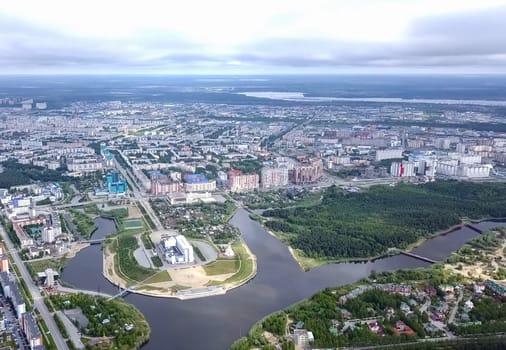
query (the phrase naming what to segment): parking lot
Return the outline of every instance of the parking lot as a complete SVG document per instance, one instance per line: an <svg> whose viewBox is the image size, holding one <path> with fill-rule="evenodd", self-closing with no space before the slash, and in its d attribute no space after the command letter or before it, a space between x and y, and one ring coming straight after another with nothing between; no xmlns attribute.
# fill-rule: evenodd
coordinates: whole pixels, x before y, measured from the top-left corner
<svg viewBox="0 0 506 350"><path fill-rule="evenodd" d="M30 349L27 341L22 331L18 321L15 315L15 311L10 303L6 301L5 297L2 295L0 295L0 308L2 312L4 318L6 322L6 330L7 334L11 334L15 342L18 349Z"/></svg>

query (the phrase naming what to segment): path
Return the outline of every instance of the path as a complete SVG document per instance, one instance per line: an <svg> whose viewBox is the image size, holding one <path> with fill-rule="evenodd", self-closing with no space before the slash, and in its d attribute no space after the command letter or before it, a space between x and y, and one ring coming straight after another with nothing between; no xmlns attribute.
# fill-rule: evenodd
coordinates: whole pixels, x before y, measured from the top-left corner
<svg viewBox="0 0 506 350"><path fill-rule="evenodd" d="M85 346L81 340L80 332L79 331L76 327L68 318L64 313L60 311L56 311L56 313L64 325L71 340L74 346L75 347L79 349L83 349L86 347Z"/></svg>

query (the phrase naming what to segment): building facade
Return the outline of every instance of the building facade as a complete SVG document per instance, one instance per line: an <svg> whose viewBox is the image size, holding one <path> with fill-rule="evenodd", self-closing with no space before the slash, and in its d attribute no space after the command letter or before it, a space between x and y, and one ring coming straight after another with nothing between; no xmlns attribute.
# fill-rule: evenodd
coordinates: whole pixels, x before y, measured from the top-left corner
<svg viewBox="0 0 506 350"><path fill-rule="evenodd" d="M281 168L263 167L261 174L261 184L262 188L268 188L286 186L289 180L288 172L288 168Z"/></svg>
<svg viewBox="0 0 506 350"><path fill-rule="evenodd" d="M258 174L242 174L242 172L238 170L231 170L228 174L228 186L231 192L240 192L245 191L254 190L259 188L259 178Z"/></svg>
<svg viewBox="0 0 506 350"><path fill-rule="evenodd" d="M323 163L321 159L310 159L294 166L293 171L293 182L296 184L301 184L312 183L318 181L323 175Z"/></svg>

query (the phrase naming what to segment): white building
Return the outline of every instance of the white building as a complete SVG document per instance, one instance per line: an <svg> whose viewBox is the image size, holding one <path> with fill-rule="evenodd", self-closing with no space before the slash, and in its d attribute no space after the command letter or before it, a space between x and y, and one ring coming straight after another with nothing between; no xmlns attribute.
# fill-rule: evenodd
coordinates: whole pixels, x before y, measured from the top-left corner
<svg viewBox="0 0 506 350"><path fill-rule="evenodd" d="M57 235L61 234L61 227L58 233L57 230L55 227L49 226L45 226L44 228L43 226L41 237L43 242L46 243L53 243L55 240Z"/></svg>
<svg viewBox="0 0 506 350"><path fill-rule="evenodd" d="M457 176L461 177L472 178L482 178L489 177L492 166L488 164L486 165L480 165L474 164L476 165L463 164L465 165L460 165L457 170Z"/></svg>
<svg viewBox="0 0 506 350"><path fill-rule="evenodd" d="M216 181L214 180L211 180L204 182L184 183L184 187L186 192L212 192L216 190Z"/></svg>
<svg viewBox="0 0 506 350"><path fill-rule="evenodd" d="M402 155L403 150L401 149L386 149L384 150L377 150L375 159L376 161L380 161L390 159L398 159L403 158Z"/></svg>
<svg viewBox="0 0 506 350"><path fill-rule="evenodd" d="M482 165L480 164L457 164L454 162L449 161L438 163L437 174L440 175L452 177L477 178L482 178L489 177L493 165L487 164Z"/></svg>
<svg viewBox="0 0 506 350"><path fill-rule="evenodd" d="M192 246L183 235L178 235L176 236L171 236L167 238L163 238L160 244L166 261L172 264L186 264L195 262L193 248Z"/></svg>
<svg viewBox="0 0 506 350"><path fill-rule="evenodd" d="M393 162L391 165L390 172L392 176L397 177L411 177L416 175L415 172L415 163L407 161L403 161L401 162Z"/></svg>
<svg viewBox="0 0 506 350"><path fill-rule="evenodd" d="M437 175L450 176L455 176L457 175L458 161L443 161L438 163L437 170Z"/></svg>
<svg viewBox="0 0 506 350"><path fill-rule="evenodd" d="M47 109L47 103L45 102L37 102L35 105L36 109Z"/></svg>

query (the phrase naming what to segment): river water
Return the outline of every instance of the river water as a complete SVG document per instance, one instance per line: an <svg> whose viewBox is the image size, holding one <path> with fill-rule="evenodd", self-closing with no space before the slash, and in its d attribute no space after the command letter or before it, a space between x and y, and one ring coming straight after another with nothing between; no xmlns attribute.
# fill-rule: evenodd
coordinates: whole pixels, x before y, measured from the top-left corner
<svg viewBox="0 0 506 350"><path fill-rule="evenodd" d="M225 350L238 338L245 335L255 322L268 314L311 296L323 288L348 284L369 275L372 270L383 271L428 266L428 263L409 257L401 255L379 259L373 262L330 264L319 267L307 272L303 272L290 254L286 246L270 235L255 221L250 219L247 211L240 208L230 222L239 228L243 238L257 258L257 276L247 284L229 292L224 295L183 301L176 299L157 298L133 294L128 295L124 300L133 304L144 314L152 329L150 341L142 348L147 350L170 349L184 350L189 349ZM102 276L102 254L100 246L94 245L83 250L67 263L62 275L63 280L79 288L100 291L114 294L118 290ZM465 227L427 241L417 248L415 253L439 260L444 258L468 241L479 234ZM94 233L93 238L99 238L115 231L114 221L102 218L97 218L98 230ZM483 229L498 226L506 226L506 223L483 222L474 226Z"/></svg>

